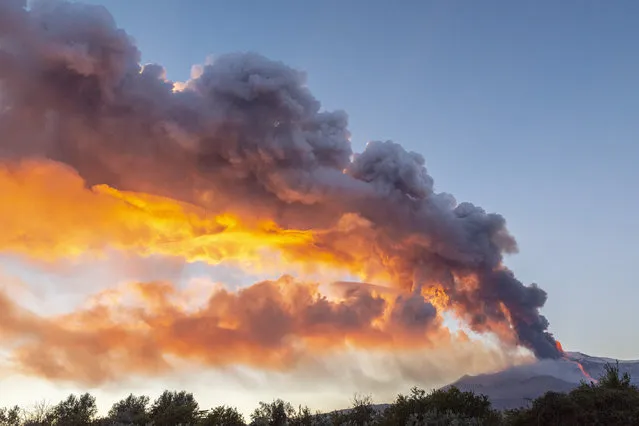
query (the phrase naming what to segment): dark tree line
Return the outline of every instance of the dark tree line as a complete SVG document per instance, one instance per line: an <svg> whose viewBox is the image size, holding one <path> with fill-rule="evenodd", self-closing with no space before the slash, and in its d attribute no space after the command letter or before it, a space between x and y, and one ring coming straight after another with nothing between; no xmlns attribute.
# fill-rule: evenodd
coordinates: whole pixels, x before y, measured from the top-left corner
<svg viewBox="0 0 639 426"><path fill-rule="evenodd" d="M406 395L398 395L393 403L382 409L373 405L369 397L355 397L350 409L325 414L312 412L308 407L295 407L281 399L260 403L247 420L234 407L220 406L206 410L202 410L192 393L165 391L152 403L149 397L130 395L114 404L105 417L99 417L95 398L88 393L78 396L72 395L55 405L38 404L29 411L18 407L0 409L0 426L193 426L392 426L396 425L423 426L465 425L514 426L542 425L546 426L619 425L639 425L639 389L632 385L628 374L620 375L618 366L608 365L597 384L582 384L568 394L549 392L533 401L529 407L503 412L494 411L487 396L461 391L455 387L445 390L435 390L429 393L415 387Z"/></svg>

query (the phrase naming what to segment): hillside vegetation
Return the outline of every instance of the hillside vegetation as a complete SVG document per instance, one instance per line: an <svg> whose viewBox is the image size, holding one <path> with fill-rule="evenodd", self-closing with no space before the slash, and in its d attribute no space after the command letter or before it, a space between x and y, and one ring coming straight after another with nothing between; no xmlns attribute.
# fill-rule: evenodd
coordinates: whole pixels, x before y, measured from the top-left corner
<svg viewBox="0 0 639 426"><path fill-rule="evenodd" d="M244 418L234 407L224 406L204 410L190 392L165 391L152 403L149 397L131 395L115 403L105 417L97 417L96 399L88 393L78 396L72 395L55 405L38 404L30 409L16 407L0 409L0 426L122 426L126 425L155 426L189 425L194 426L376 426L406 425L413 426L511 425L516 426L539 425L557 426L586 425L639 425L639 389L632 384L628 374L620 374L618 365L608 365L597 384L583 384L568 393L549 392L533 401L527 408L502 412L493 409L487 396L461 391L454 387L444 390L435 390L429 393L415 387L406 395L398 395L395 401L384 409L379 409L372 405L369 397L355 397L351 409L326 414L314 413L307 407L295 407L280 399L269 402L261 402L248 419Z"/></svg>

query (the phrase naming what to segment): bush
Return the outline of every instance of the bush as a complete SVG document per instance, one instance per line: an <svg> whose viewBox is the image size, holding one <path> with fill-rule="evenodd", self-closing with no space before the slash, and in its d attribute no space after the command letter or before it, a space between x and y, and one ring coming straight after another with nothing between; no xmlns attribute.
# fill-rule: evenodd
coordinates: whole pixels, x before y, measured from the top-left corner
<svg viewBox="0 0 639 426"><path fill-rule="evenodd" d="M184 391L178 392L172 391L164 391L154 402L150 412L150 416L153 426L166 426L189 425L194 425L199 419L199 405L192 394Z"/></svg>
<svg viewBox="0 0 639 426"><path fill-rule="evenodd" d="M533 401L531 408L511 411L506 416L507 424L521 426L542 424L551 426L556 425L620 425L628 425L639 424L639 389L631 384L630 376L626 374L620 375L618 365L606 365L604 373L597 384L589 384L583 383L568 394L549 392Z"/></svg>
<svg viewBox="0 0 639 426"><path fill-rule="evenodd" d="M499 413L492 409L487 396L461 391L455 387L429 392L413 387L407 395L398 395L395 401L381 413L374 407L370 396L355 396L350 409L328 414L312 414L309 408L301 406L296 410L290 403L277 399L270 403L261 402L251 415L250 426L473 426L510 425L514 426L639 425L639 389L632 385L629 374L621 374L618 365L607 365L598 383L583 383L568 394L549 392L531 402L531 407ZM198 403L191 393L165 391L149 406L149 397L130 395L114 404L105 418L98 419L95 398L88 393L78 396L72 395L52 407L42 401L27 411L17 407L0 409L0 426L175 426L179 425L202 426L247 426L243 417L234 407L220 406L207 411L200 411Z"/></svg>
<svg viewBox="0 0 639 426"><path fill-rule="evenodd" d="M0 426L19 426L21 423L21 410L19 406L15 406L11 408L0 408Z"/></svg>
<svg viewBox="0 0 639 426"><path fill-rule="evenodd" d="M151 399L147 396L135 396L131 393L128 397L113 404L108 414L108 419L113 423L140 426L146 426L150 421L150 414L147 410Z"/></svg>
<svg viewBox="0 0 639 426"><path fill-rule="evenodd" d="M410 395L399 395L393 404L385 410L381 423L386 426L397 425L404 425L410 422L415 425L430 424L451 424L446 422L455 419L456 421L467 422L462 424L473 424L468 422L475 420L485 425L496 425L500 423L500 415L491 408L491 403L485 395L476 395L471 392L463 392L454 386L446 390L435 390L428 394L423 389L412 388Z"/></svg>
<svg viewBox="0 0 639 426"><path fill-rule="evenodd" d="M207 426L245 426L244 416L238 412L236 408L223 406L219 406L205 413L198 425Z"/></svg>
<svg viewBox="0 0 639 426"><path fill-rule="evenodd" d="M295 414L295 410L291 404L280 399L276 399L271 403L260 402L259 405L251 415L251 426L287 426L289 418Z"/></svg>
<svg viewBox="0 0 639 426"><path fill-rule="evenodd" d="M97 407L95 397L87 393L77 397L74 395L69 395L69 397L52 408L50 416L53 425L78 426L83 426L90 425L93 421L97 413Z"/></svg>

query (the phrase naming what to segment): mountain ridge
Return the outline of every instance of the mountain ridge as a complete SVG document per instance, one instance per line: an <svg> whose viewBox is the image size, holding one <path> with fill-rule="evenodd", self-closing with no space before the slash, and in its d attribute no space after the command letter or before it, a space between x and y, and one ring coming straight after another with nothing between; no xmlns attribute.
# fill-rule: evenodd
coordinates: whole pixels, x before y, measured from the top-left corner
<svg viewBox="0 0 639 426"><path fill-rule="evenodd" d="M557 360L540 360L533 363L515 366L497 372L477 375L465 375L454 382L441 388L446 389L454 386L463 391L471 391L488 396L495 408L500 410L518 408L528 405L534 399L549 391L562 392L568 392L577 387L583 382L595 381L604 374L606 365L619 363L620 374L629 373L634 384L639 384L639 360L616 360L611 358L591 356L580 352L565 352L565 357Z"/></svg>
<svg viewBox="0 0 639 426"><path fill-rule="evenodd" d="M488 396L494 408L498 410L514 409L527 406L535 399L550 391L567 393L579 386L583 382L594 381L603 375L605 366L609 364L615 365L618 361L621 375L626 372L630 374L632 383L639 386L639 360L617 360L612 358L592 356L579 352L564 352L565 357L557 360L547 359L510 367L496 372L473 375L465 374L455 381L439 389L445 390L454 386L463 391L470 391ZM390 403L372 404L376 411L380 412L388 407ZM351 411L351 409L342 409L336 411L344 413Z"/></svg>

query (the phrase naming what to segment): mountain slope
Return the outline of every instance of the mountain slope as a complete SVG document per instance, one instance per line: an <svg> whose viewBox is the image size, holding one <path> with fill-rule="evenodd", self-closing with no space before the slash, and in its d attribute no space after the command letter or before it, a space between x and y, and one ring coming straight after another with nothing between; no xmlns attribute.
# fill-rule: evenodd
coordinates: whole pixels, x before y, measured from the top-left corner
<svg viewBox="0 0 639 426"><path fill-rule="evenodd" d="M583 381L587 381L598 378L602 375L606 364L615 364L615 360L607 358L589 356L579 352L566 352L566 359L554 360L542 360L532 364L517 366L492 374L485 374L474 376L465 376L448 386L455 386L464 391L470 391L487 395L496 409L507 409L525 406L533 399L540 396L549 391L567 392L578 386ZM619 366L621 373L628 372L631 376L633 382L639 384L639 361L619 361Z"/></svg>

